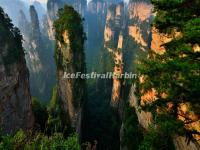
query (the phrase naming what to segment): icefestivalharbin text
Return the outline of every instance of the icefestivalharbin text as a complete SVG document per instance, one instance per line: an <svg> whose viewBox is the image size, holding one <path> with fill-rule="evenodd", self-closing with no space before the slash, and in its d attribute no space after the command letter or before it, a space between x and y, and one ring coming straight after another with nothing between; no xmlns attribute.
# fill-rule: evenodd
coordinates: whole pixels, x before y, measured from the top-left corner
<svg viewBox="0 0 200 150"><path fill-rule="evenodd" d="M65 79L75 79L79 78L84 79L113 79L111 78L118 79L135 79L137 78L137 74L135 74L131 72L127 73L129 72L126 72L122 74L118 74L113 72L101 73L94 72L88 73L83 73L79 72L73 73L64 72L63 77Z"/></svg>

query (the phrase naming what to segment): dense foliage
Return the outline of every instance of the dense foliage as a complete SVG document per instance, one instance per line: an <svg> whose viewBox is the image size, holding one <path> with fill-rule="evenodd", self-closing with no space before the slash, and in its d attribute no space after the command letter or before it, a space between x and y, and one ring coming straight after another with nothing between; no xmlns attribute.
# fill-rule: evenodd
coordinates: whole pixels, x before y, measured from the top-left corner
<svg viewBox="0 0 200 150"><path fill-rule="evenodd" d="M34 134L30 132L27 133L21 130L14 135L10 136L0 136L1 140L0 141L0 150L80 150L80 146L78 142L78 139L77 135L72 135L67 138L64 138L62 134L63 133L55 133L51 136L47 136L42 133L34 133Z"/></svg>
<svg viewBox="0 0 200 150"><path fill-rule="evenodd" d="M84 41L86 40L86 36L83 29L83 20L80 15L75 11L73 7L65 5L64 8L59 9L58 14L58 19L54 22L55 34L55 39L60 42L60 43L65 45L65 47L69 47L71 53L73 53L74 57L72 58L79 58L81 55L80 60L67 60L61 53L61 51L59 47L57 47L55 56L57 64L57 67L65 68L70 62L70 66L72 64L74 67L79 68L79 66L83 65L81 68L84 70L79 70L77 71L84 72L85 72L84 61L85 63L84 56ZM69 43L65 43L64 41L64 37L63 36L64 32L66 32L69 40Z"/></svg>
<svg viewBox="0 0 200 150"><path fill-rule="evenodd" d="M62 132L65 137L69 135L69 134L73 132L73 131L70 126L66 120L66 116L61 107L62 107L62 105L58 97L57 91L57 87L54 87L52 93L52 97L50 102L48 106L47 105L48 118L46 123L46 127L45 132L49 135L51 135L55 133L56 132Z"/></svg>
<svg viewBox="0 0 200 150"><path fill-rule="evenodd" d="M22 47L22 37L20 33L18 28L14 27L14 25L12 24L10 19L7 14L6 15L1 7L0 8L0 45L0 50L1 48L0 54L2 55L2 59L4 60L0 60L0 64L8 65L11 64L15 63L17 61L21 60L21 56L25 55ZM5 51L8 50L8 52Z"/></svg>
<svg viewBox="0 0 200 150"><path fill-rule="evenodd" d="M57 88L55 87L52 92L52 97L50 102L51 103L47 105L41 104L39 100L35 98L32 99L33 110L35 118L35 128L27 132L20 130L16 133L13 135L6 135L0 134L0 150L34 150L80 150L79 138L77 134L74 134L72 130L69 127L63 120L65 120L61 117L64 117L62 111L58 102L57 93Z"/></svg>
<svg viewBox="0 0 200 150"><path fill-rule="evenodd" d="M125 106L124 115L123 128L124 128L122 140L122 146L127 147L128 150L138 150L139 146L141 143L143 139L143 129L140 125L138 121L138 119L135 110L127 104Z"/></svg>
<svg viewBox="0 0 200 150"><path fill-rule="evenodd" d="M139 85L140 96L153 88L156 90L156 100L145 107L154 114L155 123L159 124L158 128L162 128L162 130L157 130L156 132L161 131L163 135L162 137L171 136L175 134L181 134L186 133L190 140L194 134L200 134L195 129L189 131L184 127L184 123L192 122L190 118L185 117L182 123L177 119L180 114L178 109L181 104L186 103L190 105L190 112L199 115L200 85L200 53L199 49L200 41L200 0L151 0L157 13L153 26L157 28L159 32L172 37L171 41L163 45L165 48L165 53L161 55L154 52L155 51L150 51L148 59L142 59L139 68L140 73L145 76L145 82ZM172 109L168 109L169 101L172 105ZM154 146L155 139L150 143ZM157 136L160 140L161 136ZM156 149L164 149L162 147ZM159 108L160 113L157 112Z"/></svg>

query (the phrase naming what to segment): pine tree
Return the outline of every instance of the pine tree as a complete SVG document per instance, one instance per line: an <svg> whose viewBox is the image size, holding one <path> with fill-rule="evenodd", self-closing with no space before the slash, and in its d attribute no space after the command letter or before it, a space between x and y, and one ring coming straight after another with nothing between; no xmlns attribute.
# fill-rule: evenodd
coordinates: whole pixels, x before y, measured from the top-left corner
<svg viewBox="0 0 200 150"><path fill-rule="evenodd" d="M178 109L181 103L189 103L191 106L191 111L199 116L200 112L200 46L200 10L199 12L200 4L200 0L152 0L156 14L155 20L152 25L157 28L159 32L167 35L171 35L173 38L171 41L163 45L165 48L165 53L161 55L156 53L152 50L150 50L148 59L141 59L141 63L138 68L140 73L145 77L145 82L138 85L139 89L140 97L143 93L141 91L147 92L153 88L156 90L157 96L157 100L143 107L151 111L154 115L155 122L160 125L165 126L165 129L169 128L172 130L166 130L169 135L176 134L184 134L191 139L195 134L200 134L200 133L195 130L187 130L184 125L193 122L189 118L185 118L184 122L179 122L181 121L176 118L180 115ZM173 104L171 111L167 110L167 106L169 102ZM180 33L179 36L173 36L177 33ZM158 108L162 111L158 114ZM167 96L163 97L164 92ZM171 126L172 128L168 127Z"/></svg>

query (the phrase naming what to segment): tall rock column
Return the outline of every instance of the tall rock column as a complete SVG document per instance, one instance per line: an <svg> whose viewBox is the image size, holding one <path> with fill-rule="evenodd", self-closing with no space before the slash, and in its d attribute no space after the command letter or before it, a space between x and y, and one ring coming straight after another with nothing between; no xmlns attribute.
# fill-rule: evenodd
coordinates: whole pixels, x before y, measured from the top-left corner
<svg viewBox="0 0 200 150"><path fill-rule="evenodd" d="M54 25L56 33L56 37L55 35L57 46L56 52L57 70L57 76L58 96L62 104L64 113L66 114L66 121L68 121L73 128L79 130L80 126L81 118L81 109L82 103L85 98L86 87L85 89L85 80L81 78L63 78L64 74L76 74L77 72L86 73L84 48L85 34L83 30L83 25L82 20L79 14L71 7L66 6L58 12L59 18L55 21Z"/></svg>
<svg viewBox="0 0 200 150"><path fill-rule="evenodd" d="M121 89L121 79L117 78L118 75L119 77L123 72L123 55L122 51L123 43L123 32L125 25L124 21L125 17L124 8L124 3L122 2L116 5L114 4L109 7L106 19L106 24L104 34L104 45L108 52L113 54L113 58L115 65L113 71L113 72L116 76L116 78L113 79L113 86L111 100L111 106L118 108L119 106L120 97Z"/></svg>
<svg viewBox="0 0 200 150"><path fill-rule="evenodd" d="M81 16L85 17L86 9L87 5L87 1L85 0L48 0L47 3L47 14L48 12L47 19L48 25L49 27L48 34L51 39L54 39L55 34L53 28L53 21L55 21L56 20L58 16L57 17L57 13L59 9L64 7L64 5L68 5L73 7Z"/></svg>
<svg viewBox="0 0 200 150"><path fill-rule="evenodd" d="M4 12L0 7L0 125L4 134L11 134L15 132L19 129L29 129L33 127L34 118L31 107L31 98L29 86L29 74L24 57L24 53L22 45L22 38L20 34L18 29L13 27L8 16Z"/></svg>

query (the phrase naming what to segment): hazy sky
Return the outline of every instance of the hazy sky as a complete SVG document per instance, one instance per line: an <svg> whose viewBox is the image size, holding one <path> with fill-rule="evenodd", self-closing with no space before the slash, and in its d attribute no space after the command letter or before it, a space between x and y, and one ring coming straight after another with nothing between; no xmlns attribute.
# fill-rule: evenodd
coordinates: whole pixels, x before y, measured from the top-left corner
<svg viewBox="0 0 200 150"><path fill-rule="evenodd" d="M40 2L42 3L46 3L47 1L48 0L35 0ZM31 2L36 1L34 0L23 0L21 1L26 1L27 3L27 1ZM128 1L130 0L123 0L127 2ZM92 0L87 0L88 2Z"/></svg>

